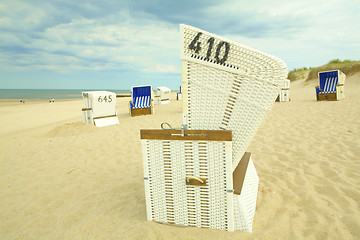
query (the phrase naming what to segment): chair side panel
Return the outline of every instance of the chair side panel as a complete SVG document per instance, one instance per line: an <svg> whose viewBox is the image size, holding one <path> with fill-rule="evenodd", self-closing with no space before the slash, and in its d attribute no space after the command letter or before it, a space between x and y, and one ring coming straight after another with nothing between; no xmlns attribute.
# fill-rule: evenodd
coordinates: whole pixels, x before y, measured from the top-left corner
<svg viewBox="0 0 360 240"><path fill-rule="evenodd" d="M247 169L244 181L242 190L240 195L234 195L235 230L240 230L245 231L252 232L252 226L256 208L257 197L259 180L255 167L251 158L251 156L249 162Z"/></svg>

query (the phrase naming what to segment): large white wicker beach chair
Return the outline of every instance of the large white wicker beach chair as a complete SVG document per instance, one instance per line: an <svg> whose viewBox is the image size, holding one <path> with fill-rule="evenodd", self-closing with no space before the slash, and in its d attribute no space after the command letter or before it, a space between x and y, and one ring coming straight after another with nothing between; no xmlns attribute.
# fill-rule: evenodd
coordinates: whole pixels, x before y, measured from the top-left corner
<svg viewBox="0 0 360 240"><path fill-rule="evenodd" d="M333 70L331 71L326 71L320 72L318 73L319 81L319 86L315 87L316 89L316 96L318 101L327 100L339 100L345 98L344 87L346 76L346 75L339 70Z"/></svg>
<svg viewBox="0 0 360 240"><path fill-rule="evenodd" d="M181 130L141 130L147 215L148 220L152 220L188 226L206 227L231 231L238 230L251 231L256 205L259 179L249 153L245 151L267 113L271 109L287 75L286 65L277 58L190 26L180 25L181 42L183 110L183 124Z"/></svg>
<svg viewBox="0 0 360 240"><path fill-rule="evenodd" d="M86 92L82 92L83 100L84 98L85 108L82 108L83 118L83 122L93 124L98 127L114 125L120 124L117 116L116 103L116 93L107 91L88 91Z"/></svg>

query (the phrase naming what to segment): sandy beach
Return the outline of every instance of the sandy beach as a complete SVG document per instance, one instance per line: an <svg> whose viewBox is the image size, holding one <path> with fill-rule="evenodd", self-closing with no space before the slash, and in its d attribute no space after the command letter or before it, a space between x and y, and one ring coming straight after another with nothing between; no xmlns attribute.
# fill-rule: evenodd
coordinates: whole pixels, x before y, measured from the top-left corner
<svg viewBox="0 0 360 240"><path fill-rule="evenodd" d="M130 117L128 111L128 98L117 98L117 108L120 125L100 128L82 122L81 109L83 105L83 99L67 100L57 100L53 103L39 100L27 100L24 105L15 100L0 100L0 239L195 239L360 239L360 73L347 77L345 85L346 99L339 101L316 101L315 92L316 81L307 82L300 80L290 83L290 102L275 103L249 147L260 180L257 204L252 234L240 231L230 232L218 230L175 226L146 221L146 217L142 162L139 130L159 128L163 121L175 126L181 126L182 102L176 101L173 93L170 104L156 106L154 115Z"/></svg>

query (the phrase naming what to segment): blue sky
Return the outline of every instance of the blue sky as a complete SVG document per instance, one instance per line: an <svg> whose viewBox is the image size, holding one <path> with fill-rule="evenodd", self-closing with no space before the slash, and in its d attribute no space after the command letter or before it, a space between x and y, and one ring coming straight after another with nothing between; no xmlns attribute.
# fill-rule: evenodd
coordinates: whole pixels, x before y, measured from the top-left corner
<svg viewBox="0 0 360 240"><path fill-rule="evenodd" d="M167 86L175 90L181 85L179 38L179 24L183 23L191 25L276 56L284 60L290 70L297 68L322 65L333 59L341 59L360 60L360 0L310 0L295 1L283 0L222 1L214 0L184 0L180 1L164 0L77 0L0 0L0 88L86 89L128 89L136 85L150 84L154 87Z"/></svg>

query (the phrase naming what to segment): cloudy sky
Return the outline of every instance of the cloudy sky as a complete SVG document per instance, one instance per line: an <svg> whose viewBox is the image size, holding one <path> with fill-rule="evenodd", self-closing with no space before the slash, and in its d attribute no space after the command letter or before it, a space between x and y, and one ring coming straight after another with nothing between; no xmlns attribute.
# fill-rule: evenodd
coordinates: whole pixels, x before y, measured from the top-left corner
<svg viewBox="0 0 360 240"><path fill-rule="evenodd" d="M80 0L0 0L0 88L88 89L128 89L136 85L150 84L154 87L165 85L175 90L181 85L179 38L179 24L183 23L191 25L276 56L284 60L290 70L297 68L322 65L333 59L343 59L360 60L360 0L253 0L249 1L215 0Z"/></svg>

